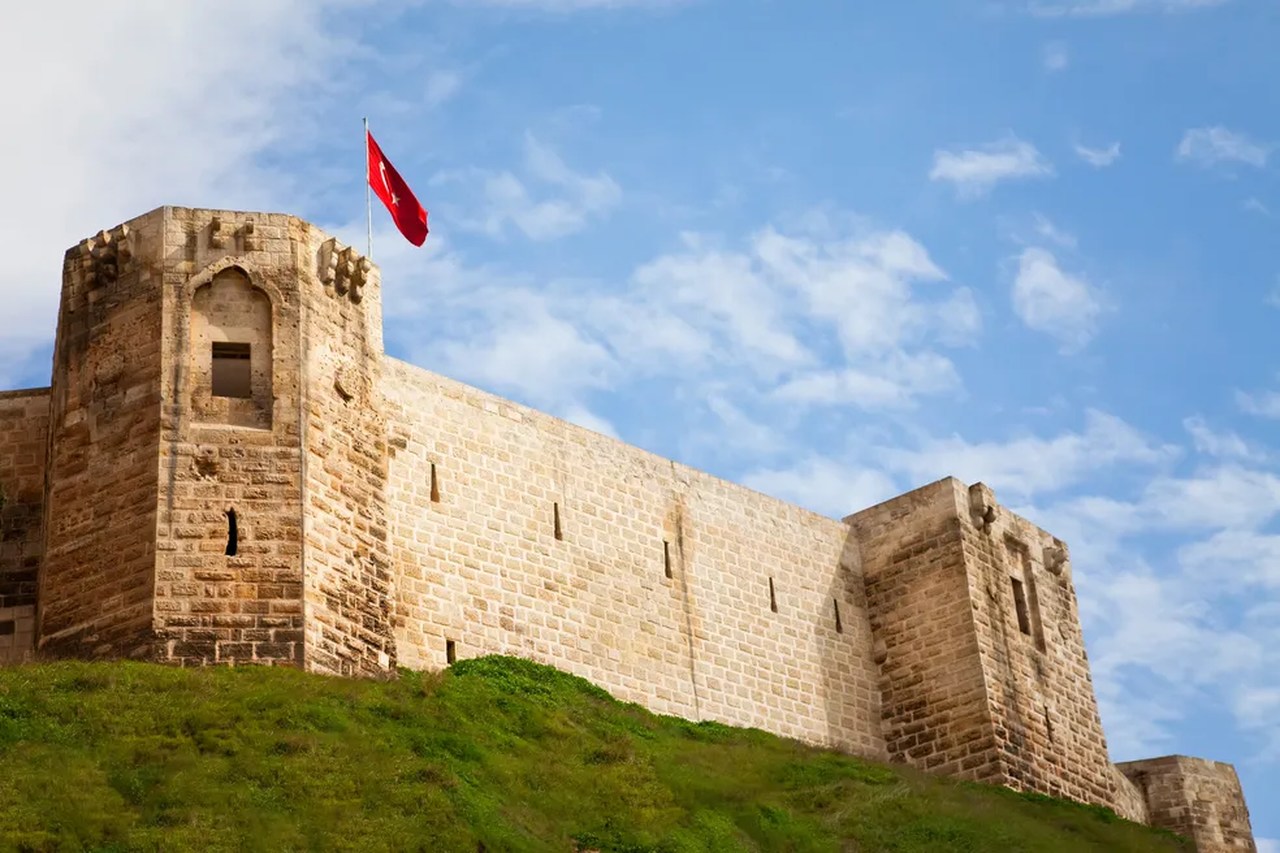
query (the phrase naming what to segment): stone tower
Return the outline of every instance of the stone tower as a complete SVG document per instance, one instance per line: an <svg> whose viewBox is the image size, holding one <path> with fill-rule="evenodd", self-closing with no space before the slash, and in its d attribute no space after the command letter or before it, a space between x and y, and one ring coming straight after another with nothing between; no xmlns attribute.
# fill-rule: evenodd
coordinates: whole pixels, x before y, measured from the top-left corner
<svg viewBox="0 0 1280 853"><path fill-rule="evenodd" d="M884 734L890 758L930 770L1105 805L1116 804L1119 772L1111 764L1092 685L1065 544L999 505L989 487L948 478L848 517L861 543L871 625L880 669Z"/></svg>
<svg viewBox="0 0 1280 853"><path fill-rule="evenodd" d="M376 674L394 667L384 500L386 469L379 384L382 346L379 274L369 261L309 224L291 216L163 207L86 241L66 253L51 389L44 552L37 616L38 651L55 655L134 657L193 665L234 661L296 665L334 674Z"/></svg>

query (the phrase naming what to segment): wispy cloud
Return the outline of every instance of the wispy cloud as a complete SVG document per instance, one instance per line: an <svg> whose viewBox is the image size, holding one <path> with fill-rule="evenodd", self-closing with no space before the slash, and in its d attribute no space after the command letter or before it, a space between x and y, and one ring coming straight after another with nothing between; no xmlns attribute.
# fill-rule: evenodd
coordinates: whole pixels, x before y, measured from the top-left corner
<svg viewBox="0 0 1280 853"><path fill-rule="evenodd" d="M1235 394L1236 403L1240 410L1247 414L1270 419L1280 419L1280 391L1264 391L1252 393L1237 390Z"/></svg>
<svg viewBox="0 0 1280 853"><path fill-rule="evenodd" d="M622 188L606 173L586 174L571 169L554 149L527 132L524 139L523 170L519 176L508 170L492 170L477 168L441 172L431 179L434 185L456 183L474 192L479 200L478 210L460 212L455 219L460 228L482 232L495 238L505 236L511 226L531 240L542 241L564 237L582 231L591 221L605 217L622 199Z"/></svg>
<svg viewBox="0 0 1280 853"><path fill-rule="evenodd" d="M1097 168L1104 168L1112 164L1121 157L1121 144L1117 141L1104 148L1093 148L1077 143L1074 146L1075 153L1088 164Z"/></svg>
<svg viewBox="0 0 1280 853"><path fill-rule="evenodd" d="M1042 50L1042 64L1046 71L1055 72L1064 70L1070 65L1070 58L1066 43L1058 41L1047 43Z"/></svg>
<svg viewBox="0 0 1280 853"><path fill-rule="evenodd" d="M1261 453L1251 448L1247 442L1234 432L1228 431L1216 431L1208 425L1203 417L1194 416L1184 419L1183 425L1192 438L1196 451L1214 457L1241 459L1259 458Z"/></svg>
<svg viewBox="0 0 1280 853"><path fill-rule="evenodd" d="M595 10L631 9L644 10L657 10L684 5L697 0L450 0L456 5L464 5L471 8L480 7L488 7L501 9L559 13L566 13Z"/></svg>
<svg viewBox="0 0 1280 853"><path fill-rule="evenodd" d="M951 182L961 195L970 197L983 195L1000 181L1045 177L1053 174L1052 166L1033 145L1010 135L1004 139L973 148L957 151L936 150L930 175L930 180Z"/></svg>
<svg viewBox="0 0 1280 853"><path fill-rule="evenodd" d="M889 470L902 472L914 483L929 482L949 473L971 483L980 480L1011 497L1022 499L1067 489L1101 467L1119 464L1153 465L1173 459L1177 452L1175 446L1162 444L1145 435L1118 417L1101 411L1087 410L1083 431L1063 433L1052 438L1025 436L1006 441L969 442L959 437L925 440L916 447L881 447L875 454Z"/></svg>
<svg viewBox="0 0 1280 853"><path fill-rule="evenodd" d="M659 379L702 402L696 408L718 424L743 428L752 421L781 429L804 407L908 410L920 397L961 391L958 371L943 350L971 344L981 332L981 316L969 288L951 284L920 243L904 232L814 221L809 226L765 227L733 243L693 232L682 236L679 246L640 263L620 282L540 280L526 275L471 269L443 236L422 255L382 256L385 282L431 281L429 292L390 283L385 301L388 344L414 361L558 412L590 408L590 395Z"/></svg>
<svg viewBox="0 0 1280 853"><path fill-rule="evenodd" d="M1235 132L1221 126L1209 126L1186 130L1175 152L1176 160L1207 167L1223 163L1239 163L1260 168L1266 165L1271 147L1254 141L1244 134Z"/></svg>
<svg viewBox="0 0 1280 853"><path fill-rule="evenodd" d="M1170 13L1195 11L1225 5L1233 0L1032 0L1027 7L1032 14L1044 17L1107 17L1127 14L1159 12Z"/></svg>
<svg viewBox="0 0 1280 853"><path fill-rule="evenodd" d="M1018 267L1012 290L1013 309L1027 326L1057 339L1065 352L1072 352L1086 345L1095 333L1104 307L1096 289L1083 278L1064 271L1053 254L1045 249L1032 247L1024 250L1018 258Z"/></svg>

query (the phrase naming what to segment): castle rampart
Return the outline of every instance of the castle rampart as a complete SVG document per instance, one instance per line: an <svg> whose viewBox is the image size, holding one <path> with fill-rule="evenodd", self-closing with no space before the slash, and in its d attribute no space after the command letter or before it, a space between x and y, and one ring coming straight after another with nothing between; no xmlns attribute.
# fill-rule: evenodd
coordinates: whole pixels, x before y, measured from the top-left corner
<svg viewBox="0 0 1280 853"><path fill-rule="evenodd" d="M1095 803L1191 835L1206 852L1253 849L1243 795L1231 766L1182 757L1111 765L1094 695L1066 544L999 506L990 489L946 478L838 521L815 514L383 355L379 272L367 259L301 220L281 214L162 208L81 243L66 254L51 388L0 393L0 663L40 656L133 657L190 666L246 663L296 666L327 674L392 677L397 666L435 670L461 657L493 653L525 655L574 672L654 711L748 726L940 773Z"/></svg>

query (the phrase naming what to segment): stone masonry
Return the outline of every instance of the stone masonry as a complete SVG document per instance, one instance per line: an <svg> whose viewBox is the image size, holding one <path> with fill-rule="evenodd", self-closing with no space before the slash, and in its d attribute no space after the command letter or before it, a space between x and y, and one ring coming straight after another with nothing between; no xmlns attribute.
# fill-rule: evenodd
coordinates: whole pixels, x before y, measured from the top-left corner
<svg viewBox="0 0 1280 853"><path fill-rule="evenodd" d="M164 207L88 239L66 252L51 387L0 394L0 663L54 657L135 658L187 666L253 664L294 666L332 675L393 677L397 667L437 670L462 657L498 653L526 656L576 673L654 711L748 726L938 773L1105 805L1125 817L1182 832L1206 851L1254 850L1243 794L1231 765L1178 756L1112 765L1098 713L1065 543L1001 507L989 488L947 478L841 520L822 517L388 357L382 351L380 273L367 259L310 225L288 215Z"/></svg>

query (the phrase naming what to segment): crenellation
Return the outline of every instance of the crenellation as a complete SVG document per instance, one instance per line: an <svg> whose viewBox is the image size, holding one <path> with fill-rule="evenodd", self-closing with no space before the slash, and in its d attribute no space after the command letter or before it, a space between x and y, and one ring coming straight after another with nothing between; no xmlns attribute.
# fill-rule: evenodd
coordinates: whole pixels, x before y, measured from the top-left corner
<svg viewBox="0 0 1280 853"><path fill-rule="evenodd" d="M1001 506L991 488L946 478L839 520L826 518L388 357L383 352L380 271L368 258L298 218L277 214L165 207L93 236L66 253L51 387L0 394L0 663L44 657L137 657L183 666L267 664L343 676L394 677L398 667L433 670L485 653L515 654L550 663L660 713L748 726L938 773L1106 805L1126 817L1188 833L1205 851L1252 850L1247 809L1231 766L1178 757L1111 765L1095 699L1066 544Z"/></svg>

